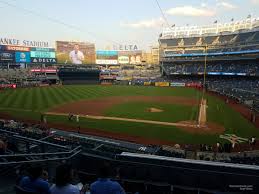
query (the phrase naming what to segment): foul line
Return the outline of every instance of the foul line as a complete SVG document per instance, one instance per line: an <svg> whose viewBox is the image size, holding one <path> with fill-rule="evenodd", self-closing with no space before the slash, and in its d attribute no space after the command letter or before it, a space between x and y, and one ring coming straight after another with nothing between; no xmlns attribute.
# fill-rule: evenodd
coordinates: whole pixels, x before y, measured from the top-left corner
<svg viewBox="0 0 259 194"><path fill-rule="evenodd" d="M153 124L162 125L170 126L181 127L187 127L198 128L198 126L194 124L175 123L168 122L154 121L150 120L134 119L125 118L115 117L100 116L86 115L79 115L79 117L84 118L94 119L99 120L112 120L123 121L139 123ZM63 113L49 112L48 112L44 114L51 115L64 116L68 116L68 114Z"/></svg>

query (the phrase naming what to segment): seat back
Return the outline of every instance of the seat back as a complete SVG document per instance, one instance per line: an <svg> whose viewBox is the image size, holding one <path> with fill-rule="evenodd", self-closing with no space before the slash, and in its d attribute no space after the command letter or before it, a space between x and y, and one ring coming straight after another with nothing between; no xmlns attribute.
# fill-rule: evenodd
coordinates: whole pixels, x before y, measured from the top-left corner
<svg viewBox="0 0 259 194"><path fill-rule="evenodd" d="M20 186L16 185L15 188L15 190L16 194L38 194L36 193L27 191L20 187Z"/></svg>

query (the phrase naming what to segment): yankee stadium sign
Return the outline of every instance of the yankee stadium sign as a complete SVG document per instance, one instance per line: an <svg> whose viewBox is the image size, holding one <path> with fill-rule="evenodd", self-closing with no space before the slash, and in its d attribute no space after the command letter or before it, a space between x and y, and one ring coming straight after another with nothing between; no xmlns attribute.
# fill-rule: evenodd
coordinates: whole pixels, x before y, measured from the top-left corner
<svg viewBox="0 0 259 194"><path fill-rule="evenodd" d="M50 47L50 46L49 42L44 41L40 41L24 40L15 39L5 38L1 38L0 36L0 45L9 45L16 46L33 47L37 47L46 48Z"/></svg>

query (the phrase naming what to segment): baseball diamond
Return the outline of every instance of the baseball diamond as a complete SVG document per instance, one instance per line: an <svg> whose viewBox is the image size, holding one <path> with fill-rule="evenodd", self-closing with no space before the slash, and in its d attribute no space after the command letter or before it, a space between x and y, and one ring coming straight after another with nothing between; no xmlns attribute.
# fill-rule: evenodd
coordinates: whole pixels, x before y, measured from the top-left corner
<svg viewBox="0 0 259 194"><path fill-rule="evenodd" d="M1 113L19 119L31 120L36 122L40 120L41 114L46 114L47 121L47 125L58 125L67 129L66 125L75 130L79 126L82 133L96 132L100 135L109 133L115 138L127 140L135 140L131 137L138 137L137 142L144 143L140 141L159 142L170 144L179 143L187 144L190 143L208 143L225 142L220 136L226 133L233 133L244 138L259 134L258 130L249 121L218 97L208 94L205 95L208 100L207 107L207 125L203 127L199 127L197 122L199 106L199 101L202 94L201 90L190 88L180 88L128 86L74 85L72 86L60 86L32 88L25 88L13 90L6 90L0 93L0 98L1 102L0 109ZM77 123L75 119L68 121L67 114L79 115L80 119ZM163 111L154 112L146 110L151 108L155 108Z"/></svg>

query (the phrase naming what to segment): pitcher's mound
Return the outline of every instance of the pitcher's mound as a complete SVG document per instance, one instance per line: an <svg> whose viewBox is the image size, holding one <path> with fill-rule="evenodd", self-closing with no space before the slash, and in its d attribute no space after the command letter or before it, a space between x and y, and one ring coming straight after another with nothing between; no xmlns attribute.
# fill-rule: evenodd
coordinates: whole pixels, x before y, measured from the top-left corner
<svg viewBox="0 0 259 194"><path fill-rule="evenodd" d="M155 112L153 113L158 112L163 112L163 110L155 108L148 108L147 111L150 112Z"/></svg>

